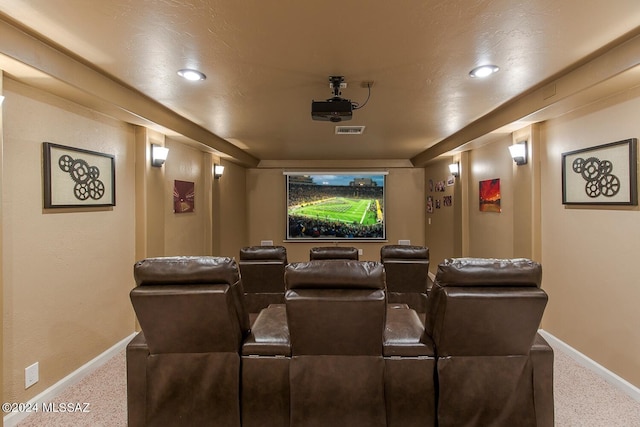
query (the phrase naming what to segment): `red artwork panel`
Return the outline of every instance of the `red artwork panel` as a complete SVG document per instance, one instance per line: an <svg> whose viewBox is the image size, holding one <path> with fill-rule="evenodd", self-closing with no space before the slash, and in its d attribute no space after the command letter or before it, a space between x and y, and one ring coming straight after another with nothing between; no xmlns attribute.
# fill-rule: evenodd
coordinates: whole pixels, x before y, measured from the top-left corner
<svg viewBox="0 0 640 427"><path fill-rule="evenodd" d="M195 198L194 183L192 182L174 180L174 213L183 213L194 212L195 204Z"/></svg>
<svg viewBox="0 0 640 427"><path fill-rule="evenodd" d="M501 212L500 179L496 178L497 179L485 180L479 182L479 208L481 212Z"/></svg>

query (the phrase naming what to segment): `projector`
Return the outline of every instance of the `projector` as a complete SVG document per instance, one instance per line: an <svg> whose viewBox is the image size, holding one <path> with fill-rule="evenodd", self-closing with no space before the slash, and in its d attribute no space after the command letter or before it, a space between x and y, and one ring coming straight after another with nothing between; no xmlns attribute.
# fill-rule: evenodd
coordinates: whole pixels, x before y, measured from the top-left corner
<svg viewBox="0 0 640 427"><path fill-rule="evenodd" d="M339 122L349 120L351 121L353 105L350 100L338 97L334 97L325 101L312 101L311 108L311 115L313 120L324 121Z"/></svg>

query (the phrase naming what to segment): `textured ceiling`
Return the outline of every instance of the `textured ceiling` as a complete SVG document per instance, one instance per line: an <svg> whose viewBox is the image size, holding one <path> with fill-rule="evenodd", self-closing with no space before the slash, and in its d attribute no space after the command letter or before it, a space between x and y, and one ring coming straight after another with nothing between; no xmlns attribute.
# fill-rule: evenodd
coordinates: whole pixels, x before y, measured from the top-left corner
<svg viewBox="0 0 640 427"><path fill-rule="evenodd" d="M261 160L411 159L500 106L578 64L605 45L636 30L640 22L639 0L536 0L404 0L389 2L362 0L313 2L288 0L273 2L262 0L225 1L131 0L2 0L0 10L7 20L76 57ZM353 119L340 124L366 126L363 136L334 135L334 123L311 121L310 102L332 97L328 82L329 75L343 75L347 84L341 96L363 104L368 94L361 82L374 81L369 101L364 108L354 111ZM479 64L497 64L501 71L485 80L469 78L468 71ZM203 82L189 82L177 77L176 70L187 67L197 68L208 76Z"/></svg>

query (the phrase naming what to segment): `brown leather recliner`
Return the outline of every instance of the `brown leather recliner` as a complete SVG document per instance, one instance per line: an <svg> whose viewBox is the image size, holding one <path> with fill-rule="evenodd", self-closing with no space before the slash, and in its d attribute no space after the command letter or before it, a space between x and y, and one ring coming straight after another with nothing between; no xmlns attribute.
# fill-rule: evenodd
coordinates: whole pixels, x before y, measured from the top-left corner
<svg viewBox="0 0 640 427"><path fill-rule="evenodd" d="M344 260L324 260L287 266L287 306L272 305L260 312L243 347L242 368L242 414L244 427L271 427L327 425L385 425L391 427L435 426L434 352L433 344L416 312L408 308L384 306L384 271L379 263Z"/></svg>
<svg viewBox="0 0 640 427"><path fill-rule="evenodd" d="M290 387L290 426L330 426L373 427L386 425L383 344L386 305L384 271L381 263L347 260L333 260L290 264L285 271L285 282L288 289L285 293L286 311L291 342Z"/></svg>
<svg viewBox="0 0 640 427"><path fill-rule="evenodd" d="M245 296L246 310L251 313L256 313L272 304L284 304L284 270L287 263L287 255L286 248L282 246L251 246L240 249L239 256L239 265Z"/></svg>
<svg viewBox="0 0 640 427"><path fill-rule="evenodd" d="M242 350L242 421L243 427L288 427L290 416L290 398L289 373L291 354L290 338L286 315L286 310L284 304L274 304L261 311L254 323L250 334L245 341Z"/></svg>
<svg viewBox="0 0 640 427"><path fill-rule="evenodd" d="M142 330L127 347L127 394L129 426L172 426L195 425L240 426L240 348L249 330L249 317L243 306L243 293L236 262L230 258L204 257L169 257L144 259L134 265L134 275L137 285L129 294Z"/></svg>
<svg viewBox="0 0 640 427"><path fill-rule="evenodd" d="M385 362L385 396L387 423L387 427L428 427L436 425L435 355L433 341L425 332L424 326L414 309L402 308L400 304L387 305L386 322L383 351Z"/></svg>
<svg viewBox="0 0 640 427"><path fill-rule="evenodd" d="M386 271L387 295L389 303L403 303L414 309L419 313L425 313L427 302L427 293L429 289L429 248L422 246L400 245L384 245L380 251L380 257Z"/></svg>
<svg viewBox="0 0 640 427"><path fill-rule="evenodd" d="M438 405L437 410L438 425L442 427L453 426L553 426L553 394L552 385L553 351L537 332L547 300L547 294L540 288L542 271L540 264L524 259L499 260L495 259L460 258L446 260L439 265L434 285L428 299L426 330L433 338L437 354Z"/></svg>
<svg viewBox="0 0 640 427"><path fill-rule="evenodd" d="M316 260L336 260L341 259L354 260L358 261L359 257L358 249L354 247L345 247L329 246L327 247L314 247L310 249L310 254L309 258L311 261Z"/></svg>

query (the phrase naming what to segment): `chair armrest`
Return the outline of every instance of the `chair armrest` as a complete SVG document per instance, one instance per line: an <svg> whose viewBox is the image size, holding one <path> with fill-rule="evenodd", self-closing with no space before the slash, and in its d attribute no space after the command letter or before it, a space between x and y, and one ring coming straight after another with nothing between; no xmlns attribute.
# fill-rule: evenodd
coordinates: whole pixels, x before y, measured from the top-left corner
<svg viewBox="0 0 640 427"><path fill-rule="evenodd" d="M554 426L554 407L553 384L553 364L554 356L553 349L539 333L537 333L530 351L530 357L533 368L533 376L534 398L537 424L539 427Z"/></svg>
<svg viewBox="0 0 640 427"><path fill-rule="evenodd" d="M127 388L128 427L141 427L146 425L146 402L147 398L146 393L147 388L146 371L147 360L149 352L144 335L141 331L128 344L126 350Z"/></svg>
<svg viewBox="0 0 640 427"><path fill-rule="evenodd" d="M407 357L426 356L435 356L433 341L425 332L424 326L420 320L415 310L400 307L396 308L389 306L387 310L383 352L384 356L403 356Z"/></svg>
<svg viewBox="0 0 640 427"><path fill-rule="evenodd" d="M256 319L249 335L242 346L242 356L254 355L263 356L291 356L291 348L289 331L287 323L286 308L284 304L273 304L262 310Z"/></svg>

